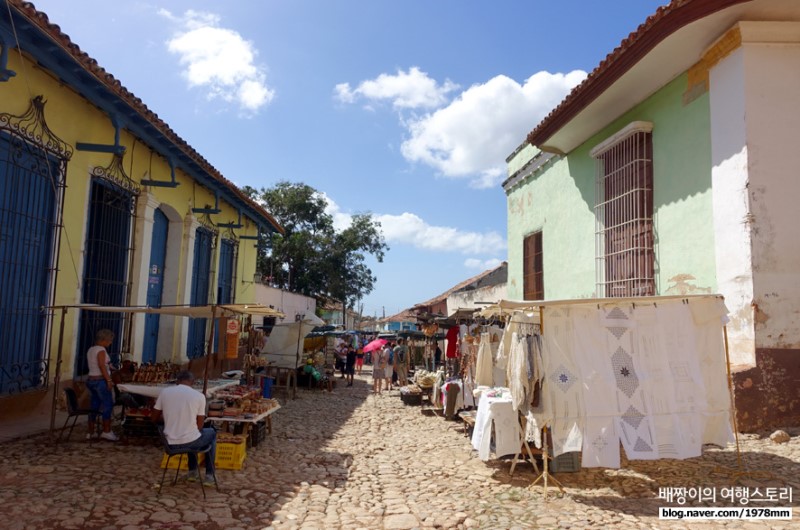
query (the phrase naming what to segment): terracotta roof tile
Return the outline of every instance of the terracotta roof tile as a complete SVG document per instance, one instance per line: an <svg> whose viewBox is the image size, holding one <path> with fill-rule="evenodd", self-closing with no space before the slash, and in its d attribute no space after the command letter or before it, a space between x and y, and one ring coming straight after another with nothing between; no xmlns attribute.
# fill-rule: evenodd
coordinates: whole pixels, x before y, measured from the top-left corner
<svg viewBox="0 0 800 530"><path fill-rule="evenodd" d="M398 313L391 316L379 319L379 322L407 322L416 321L416 313L410 309L406 309Z"/></svg>
<svg viewBox="0 0 800 530"><path fill-rule="evenodd" d="M737 4L747 2L752 0L673 0L667 5L661 6L631 33L588 75L586 79L572 90L561 103L546 116L527 136L527 141L537 147L544 145L547 140L581 111L668 36L684 26L711 14Z"/></svg>
<svg viewBox="0 0 800 530"><path fill-rule="evenodd" d="M489 275L501 268L508 265L504 262L496 268L487 270L456 285L450 289L431 299L415 305L411 309L413 310L427 306L431 306L446 300L449 295L472 284Z"/></svg>

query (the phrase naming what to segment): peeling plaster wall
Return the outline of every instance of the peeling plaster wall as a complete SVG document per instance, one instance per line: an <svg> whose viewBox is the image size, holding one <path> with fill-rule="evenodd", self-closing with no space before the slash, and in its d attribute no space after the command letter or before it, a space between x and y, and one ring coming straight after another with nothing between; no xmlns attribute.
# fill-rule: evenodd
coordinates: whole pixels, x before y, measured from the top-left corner
<svg viewBox="0 0 800 530"><path fill-rule="evenodd" d="M725 298L731 320L728 326L730 355L732 364L751 366L755 364L755 337L751 303L753 299L753 278L751 248L751 218L748 192L748 152L746 144L745 117L745 97L743 84L744 66L742 49L738 49L720 62L709 73L712 155L712 201L713 205L717 278L718 290Z"/></svg>
<svg viewBox="0 0 800 530"><path fill-rule="evenodd" d="M797 203L800 198L800 150L797 143L800 138L800 44L747 44L743 45L747 128L749 192L752 220L752 255L753 259L755 336L757 348L800 348L800 234L800 210Z"/></svg>
<svg viewBox="0 0 800 530"><path fill-rule="evenodd" d="M594 183L593 165L586 155L583 159L582 171L577 171L571 161L578 158L571 155L570 159L562 158L548 165L543 172L528 178L524 183L507 192L508 230L508 298L518 300L523 300L523 239L535 231L542 231L544 286L546 299L588 297L593 295L595 286L594 232L595 219L593 209ZM520 155L531 154L527 150Z"/></svg>
<svg viewBox="0 0 800 530"><path fill-rule="evenodd" d="M800 195L800 150L797 146L800 130L800 23L742 22L742 45L710 71L714 204L720 290L725 295L732 319L729 328L731 363L740 365L733 375L737 416L740 430L749 431L800 424L800 247L797 227L800 223L797 200Z"/></svg>

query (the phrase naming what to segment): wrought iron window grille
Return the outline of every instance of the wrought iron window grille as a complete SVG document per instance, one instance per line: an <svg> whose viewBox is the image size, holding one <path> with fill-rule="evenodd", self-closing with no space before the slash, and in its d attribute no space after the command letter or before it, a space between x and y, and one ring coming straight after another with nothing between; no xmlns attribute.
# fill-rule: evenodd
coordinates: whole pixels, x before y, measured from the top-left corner
<svg viewBox="0 0 800 530"><path fill-rule="evenodd" d="M95 166L90 174L94 177L100 178L112 183L122 189L133 195L138 196L141 190L139 185L126 174L123 165L123 155L119 153L112 154L112 159L109 165L105 167Z"/></svg>
<svg viewBox="0 0 800 530"><path fill-rule="evenodd" d="M26 112L19 116L6 113L0 113L0 129L21 137L31 143L44 149L56 157L66 162L70 160L74 152L74 148L54 134L47 124L45 117L44 109L46 102L42 94L32 98Z"/></svg>

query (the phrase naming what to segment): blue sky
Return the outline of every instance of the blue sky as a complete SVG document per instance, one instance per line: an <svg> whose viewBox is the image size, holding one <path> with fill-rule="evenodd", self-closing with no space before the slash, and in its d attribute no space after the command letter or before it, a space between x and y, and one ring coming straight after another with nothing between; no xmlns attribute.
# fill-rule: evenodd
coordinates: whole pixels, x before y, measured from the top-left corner
<svg viewBox="0 0 800 530"><path fill-rule="evenodd" d="M547 113L611 51L666 0L561 0L557 2L534 0L228 0L224 2L202 0L157 2L92 0L41 0L33 2L57 25L229 179L241 186L268 187L279 180L307 183L325 194L340 227L352 213L370 212L380 221L390 249L383 263L369 262L378 278L376 289L363 301L365 315L388 316L430 298L506 259L506 200L500 184L505 176L504 160Z"/></svg>

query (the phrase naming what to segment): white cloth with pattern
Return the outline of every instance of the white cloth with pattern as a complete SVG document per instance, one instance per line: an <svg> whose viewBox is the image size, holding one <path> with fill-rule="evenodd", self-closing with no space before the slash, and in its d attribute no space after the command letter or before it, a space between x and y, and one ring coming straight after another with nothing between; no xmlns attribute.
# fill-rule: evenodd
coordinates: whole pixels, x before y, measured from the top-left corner
<svg viewBox="0 0 800 530"><path fill-rule="evenodd" d="M583 430L585 418L583 386L574 358L573 331L573 322L569 307L547 307L543 309L544 332L542 336L543 362L543 376L541 413L535 415L540 426L550 426L553 443L553 455L557 456L566 452L581 451L583 444Z"/></svg>
<svg viewBox="0 0 800 530"><path fill-rule="evenodd" d="M517 454L521 446L521 433L517 413L513 409L510 396L500 397L490 397L484 393L480 399L471 441L473 448L478 451L478 455L481 460L486 461L490 459L492 434L494 434L495 447L494 452L497 457Z"/></svg>
<svg viewBox="0 0 800 530"><path fill-rule="evenodd" d="M541 404L533 413L538 425L550 425L553 438L553 455L581 449L583 467L620 467L619 445L621 441L628 459L689 458L701 455L704 442L723 446L732 441L731 413L722 330L728 312L720 298L660 300L657 304L608 303L597 306L581 304L544 307L542 376L543 388Z"/></svg>

